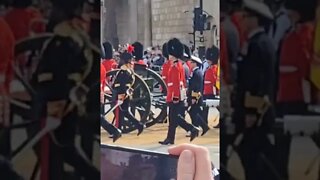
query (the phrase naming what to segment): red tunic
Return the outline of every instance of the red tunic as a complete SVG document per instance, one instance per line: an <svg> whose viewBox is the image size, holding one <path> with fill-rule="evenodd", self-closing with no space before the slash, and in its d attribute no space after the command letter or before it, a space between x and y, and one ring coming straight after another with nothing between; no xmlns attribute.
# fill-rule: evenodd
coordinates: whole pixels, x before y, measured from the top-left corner
<svg viewBox="0 0 320 180"><path fill-rule="evenodd" d="M117 63L114 59L105 59L102 61L102 65L104 66L106 72L113 71L111 70L117 69L118 64Z"/></svg>
<svg viewBox="0 0 320 180"><path fill-rule="evenodd" d="M169 70L172 64L172 61L168 60L163 64L162 69L161 75L167 86L168 80L168 76Z"/></svg>
<svg viewBox="0 0 320 180"><path fill-rule="evenodd" d="M104 89L106 82L106 73L107 73L105 68L102 63L100 66L100 91L103 92L104 90Z"/></svg>
<svg viewBox="0 0 320 180"><path fill-rule="evenodd" d="M31 32L40 33L45 32L45 23L43 22L43 18L42 16L38 10L33 8L14 8L8 12L5 17L5 19L11 28L15 38L17 41L30 36Z"/></svg>
<svg viewBox="0 0 320 180"><path fill-rule="evenodd" d="M144 61L144 60L141 59L141 60L136 61L135 64L143 65L147 66Z"/></svg>
<svg viewBox="0 0 320 180"><path fill-rule="evenodd" d="M183 86L184 88L186 84L184 84L186 80L185 81L185 76L183 66L181 62L175 62L170 68L168 72L168 78L167 82L168 89L166 101L168 102L172 102L174 98L175 99L179 99L181 98L180 91Z"/></svg>
<svg viewBox="0 0 320 180"><path fill-rule="evenodd" d="M215 87L217 79L218 65L211 65L206 71L204 77L204 95L216 95L216 87Z"/></svg>
<svg viewBox="0 0 320 180"><path fill-rule="evenodd" d="M9 90L9 86L13 75L13 69L11 68L11 64L14 58L14 52L15 40L12 32L10 28L3 18L0 17L0 40L1 38L0 45L0 89L3 93L3 90L7 92Z"/></svg>
<svg viewBox="0 0 320 180"><path fill-rule="evenodd" d="M312 51L314 26L305 24L298 29L294 31L289 33L287 37L283 41L280 57L280 65L279 86L279 90L277 98L278 102L304 102L303 83L303 79L309 79ZM280 70L285 68L295 68L296 70L292 71Z"/></svg>

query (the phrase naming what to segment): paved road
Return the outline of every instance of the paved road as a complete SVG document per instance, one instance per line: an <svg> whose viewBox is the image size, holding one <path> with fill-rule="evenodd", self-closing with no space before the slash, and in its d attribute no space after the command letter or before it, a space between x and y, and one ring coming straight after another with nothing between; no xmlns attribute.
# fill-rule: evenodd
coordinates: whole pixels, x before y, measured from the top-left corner
<svg viewBox="0 0 320 180"><path fill-rule="evenodd" d="M167 134L168 124L157 124L144 130L144 131L140 136L136 136L136 130L128 134L124 134L123 137L118 140L114 145L130 147L155 151L162 152L167 152L168 146L163 146L157 143L159 141L164 140ZM196 138L192 143L195 144L207 147L210 152L211 158L215 166L219 168L219 129L214 129L212 128L205 136ZM175 142L176 144L189 143L189 138L185 137L186 133L183 129L177 128L176 138ZM108 138L109 135L101 128L101 143L106 144L113 144L110 138ZM211 116L216 115L216 111L211 111ZM214 126L215 122L210 122L210 127ZM186 119L189 121L189 118Z"/></svg>

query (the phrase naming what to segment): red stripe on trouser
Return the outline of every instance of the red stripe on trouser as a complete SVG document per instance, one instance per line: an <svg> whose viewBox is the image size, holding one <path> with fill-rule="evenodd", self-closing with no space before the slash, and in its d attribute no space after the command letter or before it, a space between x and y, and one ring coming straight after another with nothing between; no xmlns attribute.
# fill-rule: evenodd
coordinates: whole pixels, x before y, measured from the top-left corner
<svg viewBox="0 0 320 180"><path fill-rule="evenodd" d="M49 154L50 138L48 134L41 139L41 149L40 154L41 152L40 159L40 170L41 168L40 180L49 180ZM46 121L44 118L42 119L41 128L44 128L46 123Z"/></svg>
<svg viewBox="0 0 320 180"><path fill-rule="evenodd" d="M119 128L120 128L119 125L119 105L116 109L116 114L115 112L116 120L116 127Z"/></svg>

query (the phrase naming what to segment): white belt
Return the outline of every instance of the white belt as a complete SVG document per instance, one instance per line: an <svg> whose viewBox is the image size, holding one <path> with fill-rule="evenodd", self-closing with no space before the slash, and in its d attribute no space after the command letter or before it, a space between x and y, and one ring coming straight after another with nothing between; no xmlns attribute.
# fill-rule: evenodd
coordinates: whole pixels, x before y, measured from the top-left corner
<svg viewBox="0 0 320 180"><path fill-rule="evenodd" d="M204 84L211 84L213 82L209 81L204 81Z"/></svg>
<svg viewBox="0 0 320 180"><path fill-rule="evenodd" d="M168 83L168 87L173 86L173 83Z"/></svg>

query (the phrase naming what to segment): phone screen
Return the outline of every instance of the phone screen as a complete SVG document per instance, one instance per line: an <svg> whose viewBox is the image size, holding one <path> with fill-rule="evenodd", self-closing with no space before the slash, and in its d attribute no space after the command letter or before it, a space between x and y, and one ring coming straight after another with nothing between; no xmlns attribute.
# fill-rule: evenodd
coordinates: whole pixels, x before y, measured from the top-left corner
<svg viewBox="0 0 320 180"><path fill-rule="evenodd" d="M101 145L101 179L104 180L176 180L177 174L177 167L178 157L154 152L114 146L105 145Z"/></svg>

